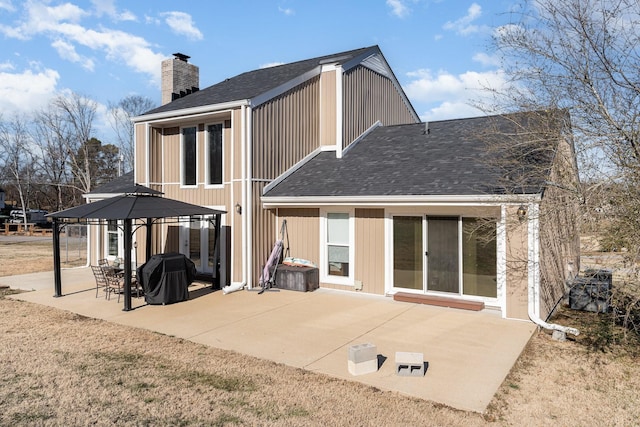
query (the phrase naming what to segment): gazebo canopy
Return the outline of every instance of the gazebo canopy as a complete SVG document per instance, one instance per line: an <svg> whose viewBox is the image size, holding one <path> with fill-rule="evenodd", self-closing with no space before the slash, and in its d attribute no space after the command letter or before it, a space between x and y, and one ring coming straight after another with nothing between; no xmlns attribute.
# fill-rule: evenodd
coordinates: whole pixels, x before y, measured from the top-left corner
<svg viewBox="0 0 640 427"><path fill-rule="evenodd" d="M59 235L58 221L68 219L103 220L124 220L125 287L124 310L127 311L131 309L131 294L130 287L131 281L132 221L138 219L144 219L149 228L153 219L164 218L175 218L200 215L214 215L216 219L216 241L219 228L220 216L227 212L191 204L159 196L163 193L135 184L128 187L118 195L46 215L53 219L54 268L55 292L56 297L62 296L61 287ZM150 241L150 227L146 237ZM149 254L149 246L146 253Z"/></svg>
<svg viewBox="0 0 640 427"><path fill-rule="evenodd" d="M117 220L147 218L161 218L200 215L222 214L226 212L187 203L147 193L130 193L93 202L47 215L52 218L65 219L96 219Z"/></svg>

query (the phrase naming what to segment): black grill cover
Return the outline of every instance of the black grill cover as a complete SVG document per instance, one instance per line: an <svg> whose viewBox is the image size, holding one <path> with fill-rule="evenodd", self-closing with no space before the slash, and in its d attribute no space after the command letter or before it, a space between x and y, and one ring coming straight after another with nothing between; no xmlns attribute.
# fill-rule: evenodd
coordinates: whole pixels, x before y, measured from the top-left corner
<svg viewBox="0 0 640 427"><path fill-rule="evenodd" d="M195 264L183 254L175 253L166 253L152 256L148 261L137 269L137 277L144 290L145 296L145 301L149 304L166 304L188 300L189 295L188 288L195 278L196 274Z"/></svg>

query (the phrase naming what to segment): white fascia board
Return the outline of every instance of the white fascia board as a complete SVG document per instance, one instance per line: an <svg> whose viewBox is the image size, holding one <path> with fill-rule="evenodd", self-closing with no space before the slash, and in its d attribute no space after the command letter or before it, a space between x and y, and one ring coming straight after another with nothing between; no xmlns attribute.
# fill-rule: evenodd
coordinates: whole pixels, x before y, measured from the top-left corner
<svg viewBox="0 0 640 427"><path fill-rule="evenodd" d="M196 107L174 110L147 115L138 116L131 118L132 122L137 123L141 122L160 123L165 121L178 119L191 118L236 108L243 106L249 105L250 101L246 99L240 100L217 104L213 104Z"/></svg>
<svg viewBox="0 0 640 427"><path fill-rule="evenodd" d="M497 196L493 195L471 196L458 196L454 195L440 196L362 196L358 197L340 196L329 196L315 197L311 196L299 197L261 197L264 208L289 207L330 206L350 206L357 205L378 207L391 206L475 206L479 205L496 206L507 204L517 205L523 203L539 203L541 199L539 194L533 195L515 195Z"/></svg>
<svg viewBox="0 0 640 427"><path fill-rule="evenodd" d="M263 190L263 194L267 192L292 174L316 156L322 151L319 147L313 151L282 174L269 183Z"/></svg>
<svg viewBox="0 0 640 427"><path fill-rule="evenodd" d="M313 69L279 86L261 94L255 97L250 100L250 106L254 108L286 92L320 74L322 67L318 66Z"/></svg>

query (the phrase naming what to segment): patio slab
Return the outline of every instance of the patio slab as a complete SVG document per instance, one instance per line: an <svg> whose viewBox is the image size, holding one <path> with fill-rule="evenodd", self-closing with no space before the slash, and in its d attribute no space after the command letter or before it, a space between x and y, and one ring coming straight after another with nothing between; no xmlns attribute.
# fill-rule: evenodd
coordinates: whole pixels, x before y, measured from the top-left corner
<svg viewBox="0 0 640 427"><path fill-rule="evenodd" d="M351 381L356 381L379 388L440 403L464 410L483 412L537 327L531 322L503 319L495 313L487 310L475 312L394 301L387 297L322 289L306 293L293 291L267 292L260 295L256 292L242 291L226 294L195 287L190 300L170 305L145 305L143 298L132 298L133 311L122 312L123 303L96 297L91 269L62 270L63 297L53 298L53 272L0 278L0 284L34 291L10 296L13 298L58 308L86 316L175 336L213 347L226 349ZM348 370L348 350L350 346L364 343L375 344L382 364L377 372L352 377ZM395 355L396 351L423 353L427 370L423 377L400 376L395 373Z"/></svg>

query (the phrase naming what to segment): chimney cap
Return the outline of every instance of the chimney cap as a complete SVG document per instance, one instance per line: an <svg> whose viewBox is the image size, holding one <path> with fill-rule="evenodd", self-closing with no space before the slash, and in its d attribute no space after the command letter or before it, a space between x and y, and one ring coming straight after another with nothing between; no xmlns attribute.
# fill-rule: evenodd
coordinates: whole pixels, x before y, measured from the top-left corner
<svg viewBox="0 0 640 427"><path fill-rule="evenodd" d="M175 53L173 54L176 59L186 62L188 62L188 60L190 57L190 56L180 53Z"/></svg>

